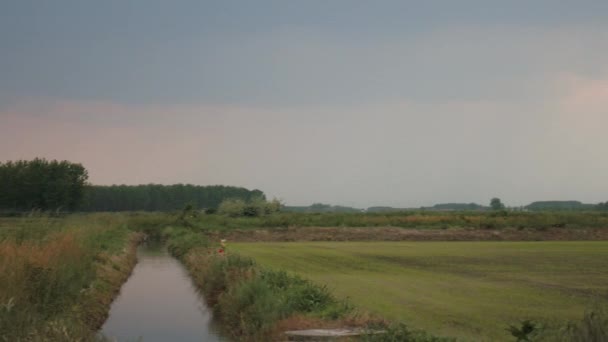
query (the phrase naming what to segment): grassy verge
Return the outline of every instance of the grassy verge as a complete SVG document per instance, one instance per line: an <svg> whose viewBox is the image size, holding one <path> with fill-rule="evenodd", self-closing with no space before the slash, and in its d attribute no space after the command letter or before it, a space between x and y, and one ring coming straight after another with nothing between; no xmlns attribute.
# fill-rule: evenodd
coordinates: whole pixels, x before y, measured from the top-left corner
<svg viewBox="0 0 608 342"><path fill-rule="evenodd" d="M111 302L135 264L135 247L139 235L128 230L124 219L115 215L85 215L58 219L45 217L18 219L3 219L0 223L0 306L0 340L13 341L67 341L90 340L105 319Z"/></svg>
<svg viewBox="0 0 608 342"><path fill-rule="evenodd" d="M608 282L608 242L356 242L309 242L305 243L231 243L231 249L242 255L255 258L260 264L275 270L285 270L302 275L318 284L331 286L334 293L341 298L349 297L353 304L394 321L403 322L438 335L453 336L466 340L514 341L514 337L506 330L509 325L518 325L521 320L540 321L547 331L561 331L565 321L578 321L571 332L591 331L601 325L588 319L580 321L581 314L592 304L608 305L606 286ZM594 314L596 321L603 315Z"/></svg>

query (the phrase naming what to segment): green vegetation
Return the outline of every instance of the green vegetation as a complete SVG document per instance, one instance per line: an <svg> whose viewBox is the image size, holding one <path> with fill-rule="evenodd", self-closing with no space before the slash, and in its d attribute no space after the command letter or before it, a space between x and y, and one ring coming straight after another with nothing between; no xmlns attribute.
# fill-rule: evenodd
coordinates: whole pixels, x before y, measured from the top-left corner
<svg viewBox="0 0 608 342"><path fill-rule="evenodd" d="M530 204L524 207L526 209L532 211L544 211L551 210L549 211L570 210L592 210L596 208L596 206L592 204L585 204L578 201L538 201Z"/></svg>
<svg viewBox="0 0 608 342"><path fill-rule="evenodd" d="M608 276L608 242L364 242L352 243L310 242L306 243L235 243L231 247L241 254L255 258L260 264L273 269L294 272L323 285L328 285L340 297L348 297L357 306L371 310L383 316L439 335L454 336L466 339L513 340L506 328L526 319L541 322L549 330L563 325L566 321L577 320L591 303L608 304L605 293ZM595 323L584 326L599 326Z"/></svg>
<svg viewBox="0 0 608 342"><path fill-rule="evenodd" d="M555 341L572 342L591 342L608 341L608 312L605 307L603 307L596 305L597 309L587 311L579 322L569 322L564 328L560 329L553 333L548 333L545 338L548 342L551 339Z"/></svg>
<svg viewBox="0 0 608 342"><path fill-rule="evenodd" d="M554 341L565 336L564 341L585 341L605 333L606 314L602 308L580 317L591 302L607 305L604 292L608 277L605 267L608 261L608 242L501 242L389 243L385 242L332 243L328 242L231 244L227 249L219 245L219 237L236 228L269 228L266 234L281 233L299 227L377 227L388 226L424 228L443 233L445 227L501 228L526 226L544 234L546 227L606 227L608 215L601 212L467 212L337 213L312 214L265 212L266 201L254 200L244 205L255 205L260 216L232 216L220 209L223 214L203 214L191 205L173 213L76 214L63 217L42 216L0 219L0 309L0 340L88 340L101 324L117 290L128 275L134 262L134 237L140 232L165 241L171 253L183 262L228 332L240 340L268 340L280 335L281 331L306 327L336 327L350 325L387 330L388 334L365 336L365 341L445 341L424 332L467 339L511 340L515 335L540 341ZM372 317L354 309L350 303L373 313ZM523 324L527 319L535 329Z"/></svg>
<svg viewBox="0 0 608 342"><path fill-rule="evenodd" d="M135 235L126 228L126 220L120 217L105 215L91 215L63 218L12 218L0 220L0 310L0 340L13 341L27 340L31 341L64 340L74 341L91 339L98 327L103 323L112 300L123 281L127 278L135 261L133 248L130 252L125 247L135 247Z"/></svg>
<svg viewBox="0 0 608 342"><path fill-rule="evenodd" d="M361 212L361 209L354 208L352 207L331 205L327 204L319 203L315 203L309 206L286 206L281 209L286 212L311 213L352 213Z"/></svg>
<svg viewBox="0 0 608 342"><path fill-rule="evenodd" d="M101 186L87 184L88 171L80 164L63 161L51 161L37 158L30 161L23 160L0 163L0 213L11 214L26 212L33 210L46 211L85 211L89 212L128 211L167 211L178 210L190 203L195 209L210 208L217 209L221 202L227 199L234 199L248 201L255 199L265 200L265 194L259 190L250 190L238 187L216 185L212 186L197 186L188 184L164 185L149 184L132 186L124 185Z"/></svg>
<svg viewBox="0 0 608 342"><path fill-rule="evenodd" d="M240 199L228 199L223 201L219 206L217 212L220 214L232 217L256 217L268 215L280 212L281 204L278 200L267 201L261 197L256 197L247 201Z"/></svg>
<svg viewBox="0 0 608 342"><path fill-rule="evenodd" d="M599 210L608 211L608 201L607 201L603 203L599 203L596 208Z"/></svg>
<svg viewBox="0 0 608 342"><path fill-rule="evenodd" d="M482 210L486 210L489 208L475 203L443 203L441 204L437 204L432 207L425 209L438 210L445 210L466 211Z"/></svg>
<svg viewBox="0 0 608 342"><path fill-rule="evenodd" d="M72 210L78 207L83 197L85 184L88 178L87 172L81 164L71 163L67 161L48 161L44 159L35 159L31 161L22 161L0 163L0 211L19 211L35 209L44 210L57 210L61 209Z"/></svg>
<svg viewBox="0 0 608 342"><path fill-rule="evenodd" d="M271 340L271 336L282 333L276 328L282 321L298 315L300 320L315 319L336 320L342 318L352 310L348 303L335 299L326 287L317 285L300 277L283 272L264 269L260 267L251 259L227 252L223 247L215 248L191 230L183 228L166 228L163 233L167 239L171 251L184 262L207 301L223 324L226 332L241 341L260 341ZM192 243L192 239L196 239L199 243Z"/></svg>
<svg viewBox="0 0 608 342"><path fill-rule="evenodd" d="M412 210L416 210L417 209L399 208L392 207L386 206L374 206L372 207L368 207L366 210L367 213L378 213L399 212L403 212Z"/></svg>
<svg viewBox="0 0 608 342"><path fill-rule="evenodd" d="M192 224L206 230L217 230L267 228L308 227L395 227L425 229L469 228L476 229L498 229L509 228L542 230L555 227L562 228L603 228L608 227L608 213L599 211L587 212L546 212L466 211L462 212L454 211L443 212L435 211L410 211L406 212L356 213L288 213L282 212L256 217L220 215L203 215L191 221Z"/></svg>
<svg viewBox="0 0 608 342"><path fill-rule="evenodd" d="M503 204L499 198L492 198L490 204L490 208L493 210L503 210L505 209L505 205Z"/></svg>
<svg viewBox="0 0 608 342"><path fill-rule="evenodd" d="M146 185L123 185L101 186L96 185L88 186L85 200L82 207L83 211L170 211L182 209L185 205L190 204L196 209L209 208L218 208L221 202L227 199L238 199L246 201L256 198L265 199L264 193L259 190L250 190L238 187L216 185L212 186L199 186L187 184L165 185L150 184Z"/></svg>

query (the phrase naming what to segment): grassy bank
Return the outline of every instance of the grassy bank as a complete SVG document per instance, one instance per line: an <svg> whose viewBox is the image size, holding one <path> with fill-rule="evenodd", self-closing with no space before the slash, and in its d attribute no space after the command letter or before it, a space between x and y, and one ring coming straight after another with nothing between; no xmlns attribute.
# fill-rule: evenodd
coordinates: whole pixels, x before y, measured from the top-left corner
<svg viewBox="0 0 608 342"><path fill-rule="evenodd" d="M349 297L353 304L395 321L402 321L438 335L454 336L468 340L515 340L506 329L510 324L518 325L521 320L529 319L551 327L563 326L566 321L579 320L592 303L607 305L606 288L608 281L608 242L377 242L311 242L307 243L266 243L232 244L231 248L242 255L253 257L262 265L299 274L321 285L329 285L339 298Z"/></svg>
<svg viewBox="0 0 608 342"><path fill-rule="evenodd" d="M0 340L13 341L45 341L50 340L67 341L90 340L106 317L110 304L135 264L135 247L139 235L127 229L126 220L121 216L100 214L62 218L43 217L2 219L0 223L0 306Z"/></svg>
<svg viewBox="0 0 608 342"><path fill-rule="evenodd" d="M392 335L374 336L366 337L370 341L445 341L449 339L439 339L420 331L412 331L401 325L393 327L379 316L372 317L354 309L349 301L337 299L326 286L317 284L293 274L261 267L253 259L229 252L217 242L209 242L199 233L184 227L164 228L162 235L166 238L170 251L184 263L195 283L220 321L226 333L240 341L260 341L281 340L286 337L282 334L288 330L311 328L341 328L351 326L388 329Z"/></svg>
<svg viewBox="0 0 608 342"><path fill-rule="evenodd" d="M327 317L334 319L341 317L350 309L345 303L339 302L329 293L325 287L317 286L296 276L291 276L283 272L265 271L258 267L252 259L226 252L217 242L211 244L200 234L186 228L167 228L163 232L171 252L185 264L198 288L203 294L208 304L212 307L217 318L221 321L225 331L238 340L262 341L267 340L276 334L280 321L296 314L308 315L309 319L315 318L319 321Z"/></svg>

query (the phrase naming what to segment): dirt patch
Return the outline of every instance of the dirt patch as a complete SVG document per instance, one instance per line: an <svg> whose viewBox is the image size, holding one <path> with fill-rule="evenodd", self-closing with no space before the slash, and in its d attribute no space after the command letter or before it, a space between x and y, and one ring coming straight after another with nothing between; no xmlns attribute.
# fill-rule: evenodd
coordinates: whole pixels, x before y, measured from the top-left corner
<svg viewBox="0 0 608 342"><path fill-rule="evenodd" d="M509 228L497 230L467 229L414 229L391 227L292 227L288 228L276 228L249 230L232 230L225 232L209 232L210 238L217 240L224 239L235 242L277 242L334 241L579 241L608 240L608 229L580 229L550 228L541 230L535 229L523 229Z"/></svg>
<svg viewBox="0 0 608 342"><path fill-rule="evenodd" d="M300 314L296 314L281 320L275 324L274 328L270 334L270 340L277 341L285 341L289 338L283 333L287 331L313 329L329 329L352 328L360 328L370 326L387 326L389 322L381 318L374 316L365 311L361 311L337 320L327 320ZM338 339L332 339L332 341L360 341L360 339L355 337L345 337Z"/></svg>

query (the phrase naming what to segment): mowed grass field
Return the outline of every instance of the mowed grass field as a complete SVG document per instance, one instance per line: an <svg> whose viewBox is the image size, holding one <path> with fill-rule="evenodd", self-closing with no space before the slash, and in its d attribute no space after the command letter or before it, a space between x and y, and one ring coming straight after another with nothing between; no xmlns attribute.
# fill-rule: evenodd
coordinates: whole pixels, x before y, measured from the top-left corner
<svg viewBox="0 0 608 342"><path fill-rule="evenodd" d="M608 305L608 241L589 242L322 242L288 243L233 243L228 249L253 258L262 266L294 272L322 284L327 284L337 296L348 297L357 306L392 320L401 321L416 329L424 329L433 334L456 337L466 340L485 341L513 340L506 328L525 319L540 321L547 325L563 323L568 320L580 320L584 312L593 305Z"/></svg>

